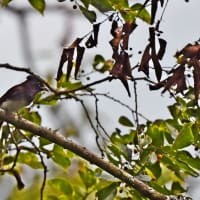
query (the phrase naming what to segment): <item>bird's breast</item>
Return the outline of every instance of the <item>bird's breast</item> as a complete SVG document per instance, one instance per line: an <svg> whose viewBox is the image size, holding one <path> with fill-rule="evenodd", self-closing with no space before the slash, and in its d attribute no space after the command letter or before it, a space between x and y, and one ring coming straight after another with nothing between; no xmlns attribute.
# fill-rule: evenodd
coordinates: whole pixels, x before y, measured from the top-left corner
<svg viewBox="0 0 200 200"><path fill-rule="evenodd" d="M27 105L27 102L23 100L21 101L20 101L7 100L3 102L0 107L5 110L12 112L15 112L24 107Z"/></svg>

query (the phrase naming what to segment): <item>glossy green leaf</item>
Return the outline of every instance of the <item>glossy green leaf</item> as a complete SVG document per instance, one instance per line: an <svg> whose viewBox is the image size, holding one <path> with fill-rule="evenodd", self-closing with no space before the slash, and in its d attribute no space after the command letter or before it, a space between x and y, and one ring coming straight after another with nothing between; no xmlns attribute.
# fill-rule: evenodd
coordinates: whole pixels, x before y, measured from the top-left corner
<svg viewBox="0 0 200 200"><path fill-rule="evenodd" d="M96 183L96 176L95 172L90 169L86 168L88 169L83 170L79 170L79 174L81 178L81 179L86 187L87 189L95 185Z"/></svg>
<svg viewBox="0 0 200 200"><path fill-rule="evenodd" d="M57 104L58 99L59 98L54 95L50 95L44 98L40 98L38 99L33 103L38 104L48 105L52 106Z"/></svg>
<svg viewBox="0 0 200 200"><path fill-rule="evenodd" d="M157 191L162 193L166 195L170 195L170 191L165 187L163 185L163 187L159 184L155 182L152 182L152 181L148 184L155 189Z"/></svg>
<svg viewBox="0 0 200 200"><path fill-rule="evenodd" d="M39 169L43 167L40 160L39 159L36 155L37 154L35 154L31 152L25 153L21 152L18 157L18 160L16 160L20 163L25 164L34 169Z"/></svg>
<svg viewBox="0 0 200 200"><path fill-rule="evenodd" d="M200 170L200 158L196 157L193 157L189 152L185 151L178 151L176 155L177 160L178 160L185 163L193 168Z"/></svg>
<svg viewBox="0 0 200 200"><path fill-rule="evenodd" d="M28 108L24 108L20 110L20 116L21 116L26 119L35 123L39 125L41 124L41 117L39 113L34 111L30 111L30 109Z"/></svg>
<svg viewBox="0 0 200 200"><path fill-rule="evenodd" d="M64 74L58 82L58 87L60 87L70 90L74 90L80 88L82 86L83 86L81 82L80 81L76 82L74 82L66 81L65 75Z"/></svg>
<svg viewBox="0 0 200 200"><path fill-rule="evenodd" d="M152 144L161 147L159 146L163 146L164 142L164 136L165 132L169 131L168 130L164 122L160 120L158 120L152 124L148 127L147 134L151 137L152 141Z"/></svg>
<svg viewBox="0 0 200 200"><path fill-rule="evenodd" d="M133 11L136 15L136 17L140 18L140 19L149 24L150 24L151 20L151 16L148 11L144 8L142 4L138 3L135 4L130 7L132 13Z"/></svg>
<svg viewBox="0 0 200 200"><path fill-rule="evenodd" d="M130 191L133 198L133 200L144 200L144 199L138 191L132 188L131 187L131 191Z"/></svg>
<svg viewBox="0 0 200 200"><path fill-rule="evenodd" d="M168 106L168 109L170 113L174 119L177 119L181 111L180 110L176 105L175 103L174 105L172 105Z"/></svg>
<svg viewBox="0 0 200 200"><path fill-rule="evenodd" d="M113 10L112 6L110 5L112 5L109 0L100 0L102 1L96 0L91 0L90 3L92 5L100 11L103 12L107 12Z"/></svg>
<svg viewBox="0 0 200 200"><path fill-rule="evenodd" d="M3 160L2 164L4 165L8 165L12 163L13 163L14 159L14 157L12 156L7 156L3 158Z"/></svg>
<svg viewBox="0 0 200 200"><path fill-rule="evenodd" d="M87 9L89 5L90 4L91 0L80 0L84 5Z"/></svg>
<svg viewBox="0 0 200 200"><path fill-rule="evenodd" d="M109 161L113 164L117 166L119 163L119 159L114 156L114 155L107 151L106 150L106 155Z"/></svg>
<svg viewBox="0 0 200 200"><path fill-rule="evenodd" d="M47 200L60 200L58 196L52 195L48 195L47 198Z"/></svg>
<svg viewBox="0 0 200 200"><path fill-rule="evenodd" d="M43 14L43 13L45 9L45 7L46 5L44 0L29 0L29 2L32 6L34 8L42 14Z"/></svg>
<svg viewBox="0 0 200 200"><path fill-rule="evenodd" d="M128 2L128 0L112 0L111 3L112 1L112 6L114 9L115 10L120 10L127 9L129 7Z"/></svg>
<svg viewBox="0 0 200 200"><path fill-rule="evenodd" d="M52 142L42 137L39 138L40 147L43 147L47 145L52 144Z"/></svg>
<svg viewBox="0 0 200 200"><path fill-rule="evenodd" d="M147 167L152 173L155 177L157 180L161 175L161 168L159 162L154 163L156 164L150 165Z"/></svg>
<svg viewBox="0 0 200 200"><path fill-rule="evenodd" d="M70 165L70 161L69 157L67 153L67 150L63 148L62 147L55 144L54 143L54 148L53 148L51 157L54 162L58 164L64 168L68 167Z"/></svg>
<svg viewBox="0 0 200 200"><path fill-rule="evenodd" d="M172 155L171 157L169 153L169 156L166 156L164 155L161 161L162 163L163 164L171 170L173 171L178 175L180 171L179 172L180 169L179 168L173 160Z"/></svg>
<svg viewBox="0 0 200 200"><path fill-rule="evenodd" d="M66 179L60 178L55 178L48 180L48 184L51 185L49 186L56 190L68 196L71 196L73 191L71 184L67 181L67 177Z"/></svg>
<svg viewBox="0 0 200 200"><path fill-rule="evenodd" d="M114 156L118 158L119 159L122 157L120 156L124 156L127 160L128 158L127 152L126 149L127 151L126 145L122 145L122 143L120 146L114 145L109 145L108 147Z"/></svg>
<svg viewBox="0 0 200 200"><path fill-rule="evenodd" d="M96 193L96 197L98 198L98 200L115 199L114 198L117 192L117 187L118 187L120 183L118 182L114 182L109 185L100 190Z"/></svg>
<svg viewBox="0 0 200 200"><path fill-rule="evenodd" d="M183 188L179 182L174 182L172 185L172 189L171 189L173 194L176 195L180 195L182 193L186 192L187 190Z"/></svg>
<svg viewBox="0 0 200 200"><path fill-rule="evenodd" d="M138 18L149 24L150 24L151 20L151 16L148 11L144 8L142 4L138 3L135 4L130 7L124 8L121 7L120 12L125 21L128 22L133 23Z"/></svg>
<svg viewBox="0 0 200 200"><path fill-rule="evenodd" d="M139 158L138 164L141 164L139 165L144 166L148 161L149 163L150 157L148 157L152 154L151 153L155 151L153 147L151 147L151 146L147 148L142 151L140 155L140 160Z"/></svg>
<svg viewBox="0 0 200 200"><path fill-rule="evenodd" d="M88 9L80 5L79 4L79 8L85 17L92 23L94 23L96 20L96 13L95 12Z"/></svg>
<svg viewBox="0 0 200 200"><path fill-rule="evenodd" d="M199 175L198 171L193 168L189 165L187 165L189 164L178 160L174 160L175 165L178 166L179 170L180 172L180 170L185 172L186 174L196 177L200 176Z"/></svg>
<svg viewBox="0 0 200 200"><path fill-rule="evenodd" d="M134 126L132 122L131 123L131 119L130 121L126 116L121 116L119 119L119 123L124 126L133 127Z"/></svg>
<svg viewBox="0 0 200 200"><path fill-rule="evenodd" d="M194 144L196 148L200 149L200 133L199 135L200 131L200 120L197 120L193 126L192 125L192 130L194 137Z"/></svg>
<svg viewBox="0 0 200 200"><path fill-rule="evenodd" d="M174 143L173 146L174 149L181 149L190 145L194 142L194 138L191 127L193 125L190 123L188 123L184 125L181 130L179 134L176 138Z"/></svg>

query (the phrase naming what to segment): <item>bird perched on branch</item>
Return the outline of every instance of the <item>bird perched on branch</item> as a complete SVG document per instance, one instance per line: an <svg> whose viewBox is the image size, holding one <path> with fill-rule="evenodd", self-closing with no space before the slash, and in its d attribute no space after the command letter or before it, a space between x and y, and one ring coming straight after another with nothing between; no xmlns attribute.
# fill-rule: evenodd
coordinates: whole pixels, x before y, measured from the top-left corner
<svg viewBox="0 0 200 200"><path fill-rule="evenodd" d="M33 100L36 95L43 90L47 90L47 88L45 86L43 81L39 78L37 76L29 75L27 78L27 80L19 84L12 87L1 97L0 98L0 108L1 108L8 112L16 112L20 110L20 109L29 105ZM2 124L4 122L0 120L0 128Z"/></svg>

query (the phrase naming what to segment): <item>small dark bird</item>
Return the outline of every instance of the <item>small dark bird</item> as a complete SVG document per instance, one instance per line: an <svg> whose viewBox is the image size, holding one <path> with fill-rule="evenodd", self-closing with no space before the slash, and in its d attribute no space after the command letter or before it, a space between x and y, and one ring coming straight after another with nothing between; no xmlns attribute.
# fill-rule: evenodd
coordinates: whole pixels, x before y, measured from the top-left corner
<svg viewBox="0 0 200 200"><path fill-rule="evenodd" d="M16 112L20 110L20 109L29 105L33 100L37 93L41 92L42 90L46 90L46 88L43 82L38 77L31 75L27 77L27 80L19 84L12 87L1 97L0 98L0 108L1 108L8 112ZM4 121L0 121L0 128L3 122Z"/></svg>

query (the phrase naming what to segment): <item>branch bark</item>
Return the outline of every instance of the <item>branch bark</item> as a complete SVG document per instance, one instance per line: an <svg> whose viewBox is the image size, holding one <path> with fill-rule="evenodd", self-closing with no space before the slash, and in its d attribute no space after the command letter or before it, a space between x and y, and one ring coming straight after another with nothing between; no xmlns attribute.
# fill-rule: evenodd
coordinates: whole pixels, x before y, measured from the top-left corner
<svg viewBox="0 0 200 200"><path fill-rule="evenodd" d="M105 160L101 158L97 155L93 153L86 148L78 144L77 144L71 140L64 137L60 134L59 133L52 130L35 124L23 118L21 118L17 115L13 113L9 113L1 109L0 110L0 119L4 120L11 124L20 129L27 130L33 133L34 134L44 138L63 147L64 148L69 150L88 161L93 164L94 164L110 174L124 182L128 185L134 188L142 194L140 195L147 197L152 200L168 200L171 198L156 191L143 182L133 177L129 174L123 170L119 168Z"/></svg>

